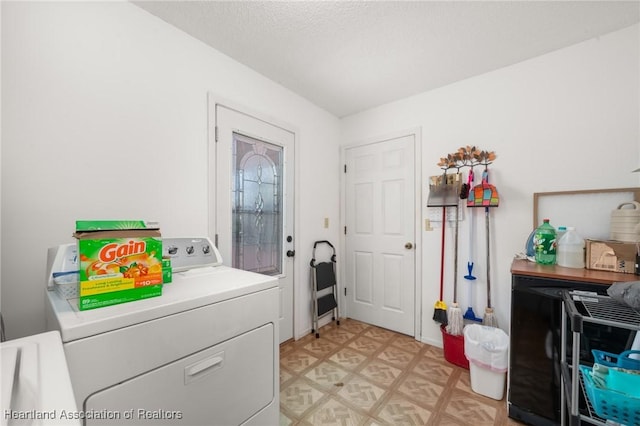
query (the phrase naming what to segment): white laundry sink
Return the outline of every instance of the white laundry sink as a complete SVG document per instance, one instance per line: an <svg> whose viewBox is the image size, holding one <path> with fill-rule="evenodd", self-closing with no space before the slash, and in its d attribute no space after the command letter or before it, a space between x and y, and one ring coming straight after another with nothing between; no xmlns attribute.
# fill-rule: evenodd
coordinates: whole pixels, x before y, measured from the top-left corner
<svg viewBox="0 0 640 426"><path fill-rule="evenodd" d="M1 375L1 401L2 413L0 420L1 426L24 425L80 425L80 414L77 410L61 339L58 330L0 343Z"/></svg>

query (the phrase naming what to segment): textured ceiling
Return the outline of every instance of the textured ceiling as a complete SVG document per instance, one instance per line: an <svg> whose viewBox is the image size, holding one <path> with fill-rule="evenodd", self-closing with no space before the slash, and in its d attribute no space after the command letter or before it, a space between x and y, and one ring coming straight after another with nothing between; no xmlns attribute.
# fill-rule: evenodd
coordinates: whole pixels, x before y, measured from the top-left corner
<svg viewBox="0 0 640 426"><path fill-rule="evenodd" d="M302 96L335 115L341 117L503 67L632 25L640 21L640 1L594 1L336 1L134 1L136 5Z"/></svg>

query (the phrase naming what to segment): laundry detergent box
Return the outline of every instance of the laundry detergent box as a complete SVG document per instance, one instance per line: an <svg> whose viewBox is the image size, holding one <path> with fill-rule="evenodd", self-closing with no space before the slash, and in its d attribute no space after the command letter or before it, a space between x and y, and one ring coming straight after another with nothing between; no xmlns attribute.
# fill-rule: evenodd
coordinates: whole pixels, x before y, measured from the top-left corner
<svg viewBox="0 0 640 426"><path fill-rule="evenodd" d="M76 221L76 231L74 235L78 241L79 273L78 293L80 310L91 309L160 295L163 281L162 260L162 245L161 234L157 223L141 221L83 221Z"/></svg>
<svg viewBox="0 0 640 426"><path fill-rule="evenodd" d="M162 259L162 266L163 284L167 284L172 282L172 273L171 258L168 256L164 256Z"/></svg>
<svg viewBox="0 0 640 426"><path fill-rule="evenodd" d="M80 310L88 310L108 306L159 296L162 296L162 285L150 285L146 286L124 290L102 293L86 296L81 296L78 301L78 306Z"/></svg>

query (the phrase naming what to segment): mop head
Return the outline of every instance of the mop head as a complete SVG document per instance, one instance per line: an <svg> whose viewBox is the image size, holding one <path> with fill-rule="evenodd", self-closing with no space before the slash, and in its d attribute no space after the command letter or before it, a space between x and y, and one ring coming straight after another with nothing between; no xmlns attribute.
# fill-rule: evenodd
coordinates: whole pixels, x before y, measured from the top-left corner
<svg viewBox="0 0 640 426"><path fill-rule="evenodd" d="M479 322L482 322L482 318L477 317L474 312L472 307L468 307L467 310L463 316L464 319L467 320Z"/></svg>
<svg viewBox="0 0 640 426"><path fill-rule="evenodd" d="M434 311L433 320L446 326L448 324L447 311L447 306L444 301L439 300L441 301L437 301L434 307Z"/></svg>
<svg viewBox="0 0 640 426"><path fill-rule="evenodd" d="M487 308L486 307L485 312L483 319L483 325L488 326L494 327L498 327L497 319L494 314L493 308Z"/></svg>
<svg viewBox="0 0 640 426"><path fill-rule="evenodd" d="M464 326L463 316L462 312L457 303L453 303L448 312L448 324L446 327L446 331L451 335L458 336L463 334L463 330Z"/></svg>

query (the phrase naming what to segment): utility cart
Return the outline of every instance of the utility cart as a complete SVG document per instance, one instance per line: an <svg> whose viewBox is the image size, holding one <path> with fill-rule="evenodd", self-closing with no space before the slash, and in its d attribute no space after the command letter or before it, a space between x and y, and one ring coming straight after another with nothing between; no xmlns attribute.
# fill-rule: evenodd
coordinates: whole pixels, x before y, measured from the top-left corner
<svg viewBox="0 0 640 426"><path fill-rule="evenodd" d="M610 424L607 418L626 425L640 425L640 399L617 392L595 386L590 373L592 367L580 365L581 355L581 337L586 323L599 324L606 327L627 329L631 332L626 346L630 346L640 328L640 313L628 306L614 301L611 297L576 291L563 291L561 347L561 380L562 386L561 401L563 408L561 425L573 425L590 424L604 426ZM580 407L580 389L583 393L582 398L586 403L586 410ZM567 354L567 347L569 343L569 333L571 333L571 355ZM565 409L569 415L568 422L565 422ZM599 364L604 362L598 359Z"/></svg>

